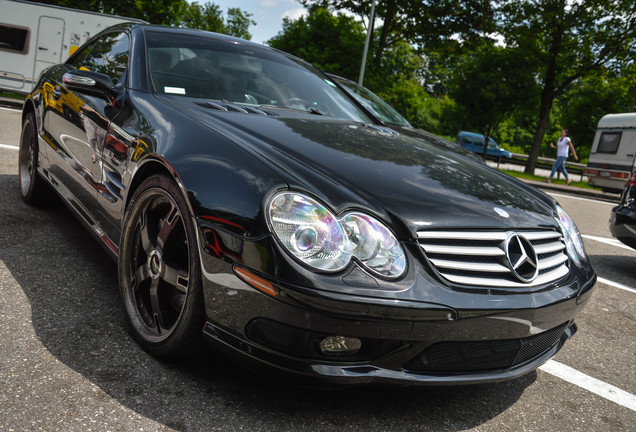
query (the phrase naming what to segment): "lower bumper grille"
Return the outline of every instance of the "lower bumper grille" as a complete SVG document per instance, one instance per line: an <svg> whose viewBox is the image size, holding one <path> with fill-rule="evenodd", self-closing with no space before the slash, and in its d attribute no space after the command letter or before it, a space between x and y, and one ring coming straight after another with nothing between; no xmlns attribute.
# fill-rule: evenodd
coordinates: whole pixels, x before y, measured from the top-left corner
<svg viewBox="0 0 636 432"><path fill-rule="evenodd" d="M523 363L540 355L552 348L559 340L567 327L567 322L558 327L526 338L491 341L457 342L440 342L432 345L405 365L405 369L414 372L441 372L445 373L462 372L475 372L510 368Z"/></svg>
<svg viewBox="0 0 636 432"><path fill-rule="evenodd" d="M246 330L247 337L252 341L258 344L288 355L301 358L341 362L353 362L370 361L398 347L399 343L394 341L366 338L360 338L361 347L358 352L351 354L340 354L336 353L326 354L320 350L320 342L330 334L310 331L289 326L282 323L263 318L256 318L249 323Z"/></svg>

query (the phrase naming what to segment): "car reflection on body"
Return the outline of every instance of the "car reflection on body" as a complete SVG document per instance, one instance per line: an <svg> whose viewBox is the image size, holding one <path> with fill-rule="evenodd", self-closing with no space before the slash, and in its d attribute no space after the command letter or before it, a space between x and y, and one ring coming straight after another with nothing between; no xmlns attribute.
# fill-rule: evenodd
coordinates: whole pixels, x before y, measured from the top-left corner
<svg viewBox="0 0 636 432"><path fill-rule="evenodd" d="M576 330L574 319L590 297L596 279L573 221L552 198L503 174L425 140L377 124L330 79L305 61L247 41L199 31L132 24L113 27L94 37L63 64L47 68L24 106L19 162L20 188L24 201L37 205L47 184L53 188L118 263L120 292L131 334L144 349L156 356L172 359L199 354L202 339L250 364L322 381L348 384L374 382L439 384L489 382L522 376L554 355ZM56 104L48 99L66 95Z"/></svg>
<svg viewBox="0 0 636 432"><path fill-rule="evenodd" d="M613 236L623 243L635 249L636 249L636 170L629 179L622 193L619 205L612 209L609 228Z"/></svg>

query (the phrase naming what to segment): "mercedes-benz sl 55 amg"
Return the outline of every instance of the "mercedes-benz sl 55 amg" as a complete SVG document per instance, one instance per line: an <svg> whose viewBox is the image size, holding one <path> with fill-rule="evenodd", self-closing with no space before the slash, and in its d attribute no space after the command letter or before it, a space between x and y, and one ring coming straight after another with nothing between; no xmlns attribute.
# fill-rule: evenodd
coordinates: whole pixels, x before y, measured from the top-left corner
<svg viewBox="0 0 636 432"><path fill-rule="evenodd" d="M19 160L19 186L25 202L36 205L52 187L118 263L120 295L132 336L151 354L168 359L197 355L204 339L253 365L341 384L376 382L438 384L490 382L517 377L533 370L553 356L576 330L574 319L589 299L596 279L574 222L553 198L423 135L409 136L377 122L331 78L303 60L248 41L200 31L135 24L114 26L95 36L64 63L46 69L24 105Z"/></svg>

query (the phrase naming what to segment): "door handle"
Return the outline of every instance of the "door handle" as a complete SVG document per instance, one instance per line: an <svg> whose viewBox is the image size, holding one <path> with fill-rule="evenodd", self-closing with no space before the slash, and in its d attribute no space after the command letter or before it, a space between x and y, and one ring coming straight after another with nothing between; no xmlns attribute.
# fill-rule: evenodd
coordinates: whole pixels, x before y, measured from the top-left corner
<svg viewBox="0 0 636 432"><path fill-rule="evenodd" d="M46 51L49 49L45 47L38 47L39 50Z"/></svg>
<svg viewBox="0 0 636 432"><path fill-rule="evenodd" d="M52 98L56 100L59 100L61 96L61 91L58 89L53 89L52 94Z"/></svg>

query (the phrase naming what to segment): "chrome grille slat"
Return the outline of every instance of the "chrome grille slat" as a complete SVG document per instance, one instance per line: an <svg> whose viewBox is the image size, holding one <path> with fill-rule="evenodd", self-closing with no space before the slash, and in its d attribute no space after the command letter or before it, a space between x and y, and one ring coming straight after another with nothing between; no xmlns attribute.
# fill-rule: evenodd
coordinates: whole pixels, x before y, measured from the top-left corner
<svg viewBox="0 0 636 432"><path fill-rule="evenodd" d="M506 236L506 232L489 232L457 231L453 232L449 231L421 231L417 233L419 239L437 239L442 238L450 240L450 239L473 240L505 240Z"/></svg>
<svg viewBox="0 0 636 432"><path fill-rule="evenodd" d="M445 268L458 270L475 271L483 271L505 273L510 271L508 268L502 265L494 263L468 262L463 262L444 260L435 259L431 259L431 261L436 267L441 268Z"/></svg>
<svg viewBox="0 0 636 432"><path fill-rule="evenodd" d="M568 259L561 233L555 230L484 231L468 230L464 231L424 230L417 233L420 245L430 262L443 278L454 284L482 287L513 288L533 287L553 283L569 274ZM527 283L517 278L511 269L506 256L506 239L513 234L522 236L529 241L537 256L539 274L532 282Z"/></svg>
<svg viewBox="0 0 636 432"><path fill-rule="evenodd" d="M561 243L550 243L548 244L540 244L535 246L535 252L538 254L544 254L561 251L561 250L565 249L565 245Z"/></svg>
<svg viewBox="0 0 636 432"><path fill-rule="evenodd" d="M427 245L426 250L430 253L434 253L454 255L472 255L481 256L485 255L492 256L504 256L505 252L500 249L495 247L489 248L486 247L482 248L475 247L453 246Z"/></svg>
<svg viewBox="0 0 636 432"><path fill-rule="evenodd" d="M477 277L449 275L445 277L452 282L464 285L477 285L501 288L522 288L538 286L549 283L562 277L568 274L569 270L565 264L552 271L539 275L533 282L529 284L511 281L506 279L499 279L493 278L486 281L482 278Z"/></svg>
<svg viewBox="0 0 636 432"><path fill-rule="evenodd" d="M539 261L539 271L544 270L550 268L555 267L566 262L568 257L563 254L560 254L552 256L543 259Z"/></svg>

